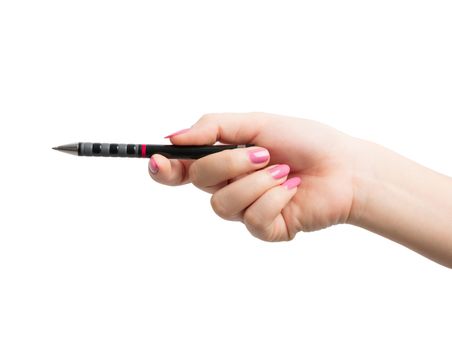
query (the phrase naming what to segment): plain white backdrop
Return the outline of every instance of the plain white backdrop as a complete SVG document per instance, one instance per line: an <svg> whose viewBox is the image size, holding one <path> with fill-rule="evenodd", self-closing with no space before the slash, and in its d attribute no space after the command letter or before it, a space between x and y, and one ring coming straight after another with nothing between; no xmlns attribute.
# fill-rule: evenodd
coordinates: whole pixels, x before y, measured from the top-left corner
<svg viewBox="0 0 452 350"><path fill-rule="evenodd" d="M203 113L262 111L314 119L361 138L373 140L440 172L451 175L452 59L452 8L449 1L98 1L0 1L0 143L1 161L0 204L0 349L239 349L451 349L452 272L395 243L358 228L344 225L313 233L301 233L291 242L272 244L254 239L240 223L224 221L215 215L209 204L210 196L191 185L174 188L154 183L147 174L147 160L79 158L52 151L51 146L78 141L103 142L166 143L162 136L192 125Z"/></svg>

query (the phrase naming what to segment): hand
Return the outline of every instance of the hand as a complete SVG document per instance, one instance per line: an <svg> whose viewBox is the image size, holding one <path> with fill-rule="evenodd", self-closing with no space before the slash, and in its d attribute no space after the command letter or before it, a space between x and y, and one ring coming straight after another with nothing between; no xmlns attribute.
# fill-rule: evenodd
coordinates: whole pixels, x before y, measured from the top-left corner
<svg viewBox="0 0 452 350"><path fill-rule="evenodd" d="M229 144L241 144L252 143L257 147L227 150L206 156L197 160L168 159L159 154L153 155L149 163L149 173L155 181L168 185L182 185L190 182L199 188L212 194L211 203L214 211L225 220L241 220L253 235L268 241L291 240L298 231L312 231L336 224L347 222L353 206L354 190L353 181L354 151L357 140L327 126L310 120L260 113L228 114L209 114L202 117L189 129L169 136L173 144L182 145L196 145L213 144L217 141Z"/></svg>

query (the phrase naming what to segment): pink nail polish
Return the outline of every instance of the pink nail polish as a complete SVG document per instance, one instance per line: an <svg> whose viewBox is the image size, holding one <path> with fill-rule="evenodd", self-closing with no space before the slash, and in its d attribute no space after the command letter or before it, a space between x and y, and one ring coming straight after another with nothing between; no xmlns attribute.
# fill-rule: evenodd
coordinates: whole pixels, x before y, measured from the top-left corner
<svg viewBox="0 0 452 350"><path fill-rule="evenodd" d="M158 173L159 169L158 165L153 156L150 159L149 164L149 168L152 174L154 174Z"/></svg>
<svg viewBox="0 0 452 350"><path fill-rule="evenodd" d="M274 179L280 179L284 177L290 172L290 168L288 165L284 164L278 164L280 165L276 165L268 169L269 171L269 172Z"/></svg>
<svg viewBox="0 0 452 350"><path fill-rule="evenodd" d="M261 163L266 162L269 158L270 155L269 154L268 150L262 148L260 149L259 149L252 151L249 152L249 157L252 163Z"/></svg>
<svg viewBox="0 0 452 350"><path fill-rule="evenodd" d="M173 133L164 137L165 138L170 138L174 136L176 136L184 133L190 130L190 128L185 128L187 129L183 129Z"/></svg>
<svg viewBox="0 0 452 350"><path fill-rule="evenodd" d="M283 183L280 185L285 187L289 190L294 188L298 186L301 182L301 178L299 177L293 177L287 180Z"/></svg>

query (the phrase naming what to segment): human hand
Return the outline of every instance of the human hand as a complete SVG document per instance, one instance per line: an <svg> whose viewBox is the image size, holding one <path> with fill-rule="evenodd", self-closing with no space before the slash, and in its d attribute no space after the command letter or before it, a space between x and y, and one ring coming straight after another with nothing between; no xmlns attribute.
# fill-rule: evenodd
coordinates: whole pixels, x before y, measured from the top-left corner
<svg viewBox="0 0 452 350"><path fill-rule="evenodd" d="M171 143L179 145L196 145L213 144L217 141L229 144L240 144L253 143L256 147L227 150L206 156L197 160L186 160L170 159L158 154L153 155L149 162L149 173L155 181L168 185L179 185L191 182L199 188L212 194L211 203L214 211L225 220L241 220L253 235L264 240L271 241L291 240L298 231L311 231L347 221L351 213L354 193L353 188L353 146L356 140L332 128L310 120L260 113L230 114L206 114L189 129L170 135Z"/></svg>

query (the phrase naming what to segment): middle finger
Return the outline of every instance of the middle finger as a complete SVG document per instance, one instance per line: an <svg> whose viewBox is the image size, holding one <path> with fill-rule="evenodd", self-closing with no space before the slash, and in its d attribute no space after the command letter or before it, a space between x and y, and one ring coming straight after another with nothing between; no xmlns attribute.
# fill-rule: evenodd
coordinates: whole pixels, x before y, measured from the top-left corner
<svg viewBox="0 0 452 350"><path fill-rule="evenodd" d="M201 158L192 163L189 169L189 177L191 182L196 186L204 190L211 188L220 184L226 184L229 180L259 169L267 165L270 159L270 155L267 149L260 147L251 147L247 148L238 148L219 152Z"/></svg>

